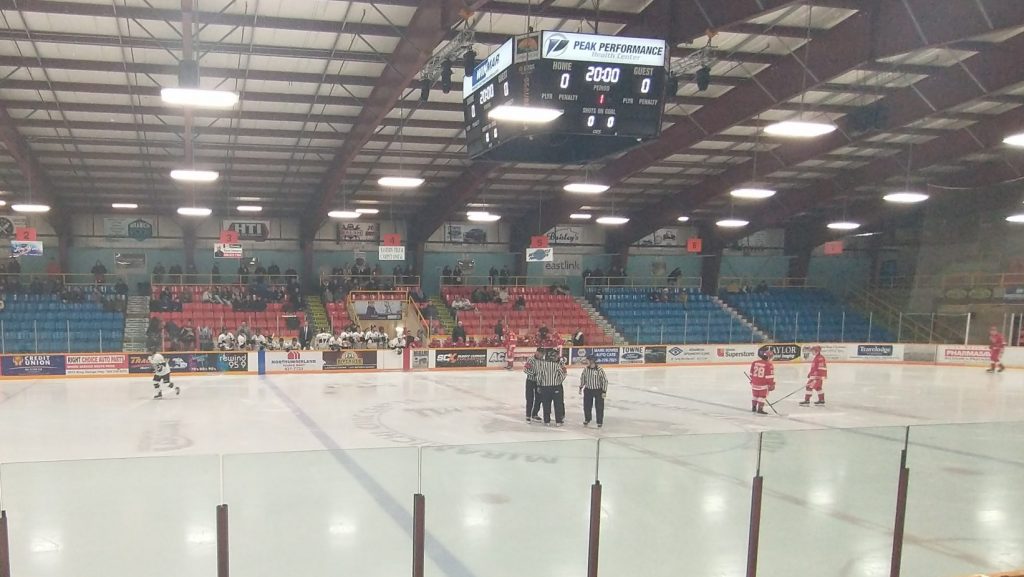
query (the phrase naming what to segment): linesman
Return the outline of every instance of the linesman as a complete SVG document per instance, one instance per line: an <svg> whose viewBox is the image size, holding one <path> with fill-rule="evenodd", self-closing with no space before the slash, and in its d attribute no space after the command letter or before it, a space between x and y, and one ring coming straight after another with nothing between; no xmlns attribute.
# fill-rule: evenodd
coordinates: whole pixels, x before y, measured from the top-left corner
<svg viewBox="0 0 1024 577"><path fill-rule="evenodd" d="M596 408L596 417L597 427L601 428L603 424L604 408L604 403L608 387L608 381L604 369L598 366L596 357L592 355L587 357L587 364L581 375L579 390L583 395L584 426L589 426L592 419L593 409Z"/></svg>
<svg viewBox="0 0 1024 577"><path fill-rule="evenodd" d="M555 419L556 426L563 426L565 414L564 395L563 383L566 376L566 368L559 357L557 349L547 349L540 359L535 359L533 365L533 372L540 394L543 412L543 418L545 425L550 425L550 416L552 404L554 405Z"/></svg>

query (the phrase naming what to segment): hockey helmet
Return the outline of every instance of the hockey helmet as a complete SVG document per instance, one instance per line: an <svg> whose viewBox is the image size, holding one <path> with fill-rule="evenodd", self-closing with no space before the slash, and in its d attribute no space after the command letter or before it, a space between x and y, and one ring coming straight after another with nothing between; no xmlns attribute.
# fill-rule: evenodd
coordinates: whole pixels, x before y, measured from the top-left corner
<svg viewBox="0 0 1024 577"><path fill-rule="evenodd" d="M165 359L162 354L158 353L155 353L150 359L151 363L156 364L160 364L165 362Z"/></svg>
<svg viewBox="0 0 1024 577"><path fill-rule="evenodd" d="M770 360L773 358L774 354L773 350L769 347L766 347L761 350L759 355L761 359L766 360Z"/></svg>

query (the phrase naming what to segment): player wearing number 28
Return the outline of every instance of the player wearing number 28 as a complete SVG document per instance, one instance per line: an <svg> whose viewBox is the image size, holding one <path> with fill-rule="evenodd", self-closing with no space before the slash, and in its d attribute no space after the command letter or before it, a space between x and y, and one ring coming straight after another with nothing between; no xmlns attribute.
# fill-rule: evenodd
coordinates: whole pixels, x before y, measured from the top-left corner
<svg viewBox="0 0 1024 577"><path fill-rule="evenodd" d="M764 408L768 393L775 389L774 366L772 362L772 351L766 347L763 352L760 359L756 360L751 364L749 376L752 390L752 404L751 411L761 414L767 414Z"/></svg>

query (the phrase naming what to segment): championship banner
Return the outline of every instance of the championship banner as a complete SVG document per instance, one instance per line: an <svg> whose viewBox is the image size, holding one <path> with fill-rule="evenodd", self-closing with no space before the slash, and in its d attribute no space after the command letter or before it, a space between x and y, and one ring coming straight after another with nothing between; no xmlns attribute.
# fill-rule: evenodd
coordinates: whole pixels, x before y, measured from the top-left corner
<svg viewBox="0 0 1024 577"><path fill-rule="evenodd" d="M235 259L241 259L243 255L243 248L241 244L233 244L215 243L214 248L214 258Z"/></svg>
<svg viewBox="0 0 1024 577"><path fill-rule="evenodd" d="M379 241L379 225L375 223L346 222L337 224L337 242L375 243Z"/></svg>
<svg viewBox="0 0 1024 577"><path fill-rule="evenodd" d="M362 369L377 369L377 350L343 350L341 351L326 351L322 352L324 363L322 370L327 371L332 371Z"/></svg>
<svg viewBox="0 0 1024 577"><path fill-rule="evenodd" d="M8 376L65 375L65 359L64 355L32 354L30 355L14 355L0 357L0 374Z"/></svg>
<svg viewBox="0 0 1024 577"><path fill-rule="evenodd" d="M437 349L435 357L435 366L438 368L465 368L469 367L478 368L486 368L487 364L488 353L487 349L458 348L456 349Z"/></svg>
<svg viewBox="0 0 1024 577"><path fill-rule="evenodd" d="M673 247L678 244L679 230L672 228L660 229L640 239L634 246L661 247Z"/></svg>

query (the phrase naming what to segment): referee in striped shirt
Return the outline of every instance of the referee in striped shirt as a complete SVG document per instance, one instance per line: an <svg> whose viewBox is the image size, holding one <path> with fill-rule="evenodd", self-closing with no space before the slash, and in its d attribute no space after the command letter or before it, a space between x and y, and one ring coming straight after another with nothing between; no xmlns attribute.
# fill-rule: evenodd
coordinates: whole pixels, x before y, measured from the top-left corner
<svg viewBox="0 0 1024 577"><path fill-rule="evenodd" d="M562 426L564 422L565 412L563 383L566 376L566 368L558 357L558 351L554 349L547 349L541 358L535 359L532 366L532 375L537 383L543 411L543 418L545 425L550 425L550 416L552 404L554 404L556 426Z"/></svg>
<svg viewBox="0 0 1024 577"><path fill-rule="evenodd" d="M599 428L603 426L604 402L608 386L608 382L604 369L598 366L595 356L587 356L587 365L582 372L579 389L583 394L584 426L588 426L592 418L592 411L596 406L596 421Z"/></svg>

